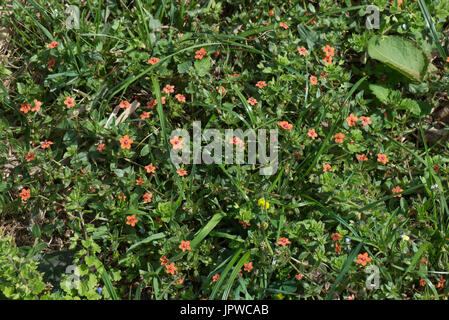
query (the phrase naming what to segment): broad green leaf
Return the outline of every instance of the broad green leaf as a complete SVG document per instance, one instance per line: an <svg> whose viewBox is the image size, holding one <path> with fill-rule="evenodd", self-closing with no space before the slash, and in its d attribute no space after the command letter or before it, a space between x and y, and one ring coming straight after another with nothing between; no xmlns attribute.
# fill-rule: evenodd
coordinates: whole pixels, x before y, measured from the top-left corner
<svg viewBox="0 0 449 320"><path fill-rule="evenodd" d="M368 44L368 53L370 57L379 61L400 72L409 78L418 82L422 82L428 67L428 60L423 51L415 46L415 44L408 40L397 36L388 36L384 37L376 36L371 38Z"/></svg>

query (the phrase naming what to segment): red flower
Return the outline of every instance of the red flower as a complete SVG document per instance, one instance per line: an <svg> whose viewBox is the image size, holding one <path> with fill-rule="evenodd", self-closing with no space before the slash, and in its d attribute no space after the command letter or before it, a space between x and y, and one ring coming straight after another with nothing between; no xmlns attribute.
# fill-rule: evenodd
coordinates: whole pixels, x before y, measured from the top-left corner
<svg viewBox="0 0 449 320"><path fill-rule="evenodd" d="M330 165L328 164L324 164L323 167L323 172L330 171L332 171L332 169Z"/></svg>
<svg viewBox="0 0 449 320"><path fill-rule="evenodd" d="M58 46L58 42L54 41L52 42L47 45L47 46L52 49L55 48L59 47Z"/></svg>
<svg viewBox="0 0 449 320"><path fill-rule="evenodd" d="M215 282L219 280L220 276L221 275L217 273L212 277L212 281Z"/></svg>
<svg viewBox="0 0 449 320"><path fill-rule="evenodd" d="M132 105L127 101L125 100L126 101L121 101L119 105L121 107L119 108L127 109Z"/></svg>
<svg viewBox="0 0 449 320"><path fill-rule="evenodd" d="M136 179L136 185L142 185L144 182L143 178L141 177L138 178L140 179Z"/></svg>
<svg viewBox="0 0 449 320"><path fill-rule="evenodd" d="M144 193L142 197L144 200L144 202L148 202L149 204L152 200L152 194L147 192L145 194Z"/></svg>
<svg viewBox="0 0 449 320"><path fill-rule="evenodd" d="M34 160L35 153L31 152L27 152L29 153L25 156L25 158L27 161L28 162L32 161L33 160Z"/></svg>
<svg viewBox="0 0 449 320"><path fill-rule="evenodd" d="M167 264L165 265L167 274L171 274L174 275L178 268L176 267L175 267L174 263L170 263L172 264Z"/></svg>
<svg viewBox="0 0 449 320"><path fill-rule="evenodd" d="M284 246L290 244L291 244L291 243L288 238L284 238L282 237L278 240L277 244Z"/></svg>
<svg viewBox="0 0 449 320"><path fill-rule="evenodd" d="M154 65L160 61L160 59L158 58L148 58L148 63L152 65Z"/></svg>
<svg viewBox="0 0 449 320"><path fill-rule="evenodd" d="M47 62L47 66L49 69L53 68L56 63L56 60L53 58L52 58Z"/></svg>
<svg viewBox="0 0 449 320"><path fill-rule="evenodd" d="M195 55L195 59L199 59L201 60L207 53L204 48L202 48L194 53L197 55Z"/></svg>
<svg viewBox="0 0 449 320"><path fill-rule="evenodd" d="M173 93L174 91L174 86L167 84L163 89L163 91L167 94Z"/></svg>
<svg viewBox="0 0 449 320"><path fill-rule="evenodd" d="M312 75L311 77L310 75L310 81L312 85L317 85L317 78L316 77Z"/></svg>
<svg viewBox="0 0 449 320"><path fill-rule="evenodd" d="M22 201L27 201L30 197L30 189L27 189L23 188L19 194L19 195L22 199Z"/></svg>
<svg viewBox="0 0 449 320"><path fill-rule="evenodd" d="M340 256L341 252L341 247L337 241L335 244L335 249L336 251Z"/></svg>
<svg viewBox="0 0 449 320"><path fill-rule="evenodd" d="M316 133L314 128L312 128L308 130L308 136L312 138L313 140L318 137L317 133Z"/></svg>
<svg viewBox="0 0 449 320"><path fill-rule="evenodd" d="M337 241L341 240L342 236L342 235L338 233L335 233L331 235L331 237L333 241Z"/></svg>
<svg viewBox="0 0 449 320"><path fill-rule="evenodd" d="M150 118L151 112L144 112L140 115L141 119L145 120L144 119Z"/></svg>
<svg viewBox="0 0 449 320"><path fill-rule="evenodd" d="M183 176L188 174L188 172L186 170L180 169L178 170L177 171L178 175L182 177Z"/></svg>
<svg viewBox="0 0 449 320"><path fill-rule="evenodd" d="M285 130L291 130L293 126L293 124L291 124L286 121L281 121L277 123L279 124L278 125Z"/></svg>
<svg viewBox="0 0 449 320"><path fill-rule="evenodd" d="M152 173L154 176L156 168L156 166L155 168L152 164L148 164L150 165L145 166L145 168L147 171L147 173Z"/></svg>
<svg viewBox="0 0 449 320"><path fill-rule="evenodd" d="M343 143L344 139L346 136L340 132L341 133L339 133L335 135L334 134L335 142L338 143Z"/></svg>
<svg viewBox="0 0 449 320"><path fill-rule="evenodd" d="M258 81L256 85L258 87L261 89L265 86L267 86L266 82L264 81Z"/></svg>
<svg viewBox="0 0 449 320"><path fill-rule="evenodd" d="M127 216L127 220L126 224L131 225L133 228L135 225L138 221L138 220L134 214L130 216Z"/></svg>
<svg viewBox="0 0 449 320"><path fill-rule="evenodd" d="M253 268L252 262L247 262L249 263L244 263L244 271L251 272L251 271Z"/></svg>
<svg viewBox="0 0 449 320"><path fill-rule="evenodd" d="M166 266L165 265L170 261L164 256L160 258L161 264L162 265Z"/></svg>
<svg viewBox="0 0 449 320"><path fill-rule="evenodd" d="M105 147L105 144L99 144L97 148L98 151L101 152L102 152Z"/></svg>
<svg viewBox="0 0 449 320"><path fill-rule="evenodd" d="M356 156L357 160L362 161L367 161L368 159L365 154L357 154Z"/></svg>
<svg viewBox="0 0 449 320"><path fill-rule="evenodd" d="M384 154L377 154L378 158L377 160L378 162L382 162L384 165L389 161L386 155Z"/></svg>
<svg viewBox="0 0 449 320"><path fill-rule="evenodd" d="M74 103L75 98L71 97L66 97L65 102L64 100L64 104L68 107L66 108L70 108L74 106L75 105L75 101Z"/></svg>
<svg viewBox="0 0 449 320"><path fill-rule="evenodd" d="M177 136L174 136L170 141L170 142L172 145L173 149L183 149L183 139Z"/></svg>
<svg viewBox="0 0 449 320"><path fill-rule="evenodd" d="M398 195L394 195L394 197L402 197L401 191L402 193L403 189L401 189L398 185L397 187L392 189L392 192L395 193L399 193Z"/></svg>
<svg viewBox="0 0 449 320"><path fill-rule="evenodd" d="M363 265L361 266L366 266L366 265L370 260L371 262L371 258L368 257L368 253L366 252L363 254L358 254L358 260L356 260L356 263Z"/></svg>
<svg viewBox="0 0 449 320"><path fill-rule="evenodd" d="M298 47L297 50L298 51L300 55L305 56L307 55L308 51L303 47Z"/></svg>
<svg viewBox="0 0 449 320"><path fill-rule="evenodd" d="M21 111L26 114L27 113L30 111L31 111L31 107L28 103L25 103L21 104L20 112Z"/></svg>
<svg viewBox="0 0 449 320"><path fill-rule="evenodd" d="M355 126L357 121L358 121L358 119L352 112L346 119L347 122L349 127L354 126Z"/></svg>
<svg viewBox="0 0 449 320"><path fill-rule="evenodd" d="M43 143L42 141L41 148L45 149L50 147L53 143L53 142L45 140Z"/></svg>
<svg viewBox="0 0 449 320"><path fill-rule="evenodd" d="M123 136L125 137L119 139L119 140L121 144L121 148L124 149L130 149L131 147L132 142L133 144L133 139L132 139L127 135Z"/></svg>
<svg viewBox="0 0 449 320"><path fill-rule="evenodd" d="M323 51L326 55L327 56L334 56L334 48L329 46L330 45L326 45L326 46L323 50Z"/></svg>
<svg viewBox="0 0 449 320"><path fill-rule="evenodd" d="M254 105L258 103L257 100L251 97L252 98L248 98L248 100L247 100L249 104Z"/></svg>
<svg viewBox="0 0 449 320"><path fill-rule="evenodd" d="M283 22L279 22L281 23L279 25L285 29L288 29L289 28L287 24Z"/></svg>
<svg viewBox="0 0 449 320"><path fill-rule="evenodd" d="M191 250L190 243L190 241L186 241L182 240L180 246L179 244L179 248L184 252L187 250Z"/></svg>
<svg viewBox="0 0 449 320"><path fill-rule="evenodd" d="M185 96L181 95L183 94L178 94L174 96L176 97L175 98L180 102L186 102L186 100Z"/></svg>
<svg viewBox="0 0 449 320"><path fill-rule="evenodd" d="M41 102L36 99L34 99L34 107L31 108L31 111L35 112L36 111L40 111L40 108L42 104L42 102Z"/></svg>
<svg viewBox="0 0 449 320"><path fill-rule="evenodd" d="M371 124L371 121L369 117L361 116L360 119L363 124L363 126L367 126L367 125Z"/></svg>

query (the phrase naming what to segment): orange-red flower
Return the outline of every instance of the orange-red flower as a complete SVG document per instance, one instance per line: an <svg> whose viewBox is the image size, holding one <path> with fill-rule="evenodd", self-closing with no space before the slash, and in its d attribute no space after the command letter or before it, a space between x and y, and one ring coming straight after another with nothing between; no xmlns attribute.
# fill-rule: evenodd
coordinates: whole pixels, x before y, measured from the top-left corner
<svg viewBox="0 0 449 320"><path fill-rule="evenodd" d="M184 252L187 250L191 250L190 243L190 241L186 241L182 240L180 246L179 244L179 248Z"/></svg>
<svg viewBox="0 0 449 320"><path fill-rule="evenodd" d="M47 62L47 66L49 69L53 68L56 63L56 60L53 58L52 58Z"/></svg>
<svg viewBox="0 0 449 320"><path fill-rule="evenodd" d="M58 46L58 42L54 41L52 42L47 45L47 46L52 49L55 48L59 47Z"/></svg>
<svg viewBox="0 0 449 320"><path fill-rule="evenodd" d="M446 280L442 277L444 276L440 276L437 286L437 288L444 288L445 284L444 286Z"/></svg>
<svg viewBox="0 0 449 320"><path fill-rule="evenodd" d="M249 100L247 100L249 104L254 105L258 103L256 99L251 97L249 98L247 99Z"/></svg>
<svg viewBox="0 0 449 320"><path fill-rule="evenodd" d="M346 136L342 133L341 132L339 133L334 135L335 141L337 143L343 143L344 139Z"/></svg>
<svg viewBox="0 0 449 320"><path fill-rule="evenodd" d="M277 123L279 124L278 125L285 130L291 130L293 126L293 124L291 124L286 121L281 121Z"/></svg>
<svg viewBox="0 0 449 320"><path fill-rule="evenodd" d="M403 189L402 189L398 186L392 189L393 194L394 193L398 193L398 195L394 195L394 197L402 197L401 191L402 193Z"/></svg>
<svg viewBox="0 0 449 320"><path fill-rule="evenodd" d="M123 200L123 201L126 200L127 196L126 198L126 194L125 196L123 193L120 194L116 197L120 200L124 199Z"/></svg>
<svg viewBox="0 0 449 320"><path fill-rule="evenodd" d="M142 185L144 182L143 178L141 177L138 178L140 179L136 179L136 185Z"/></svg>
<svg viewBox="0 0 449 320"><path fill-rule="evenodd" d="M178 268L176 267L175 267L174 263L170 263L172 264L167 264L165 265L167 274L171 274L174 275Z"/></svg>
<svg viewBox="0 0 449 320"><path fill-rule="evenodd" d="M358 119L352 112L346 119L347 122L349 127L354 126L355 126L357 121L358 121Z"/></svg>
<svg viewBox="0 0 449 320"><path fill-rule="evenodd" d="M447 57L446 62L449 62L449 57Z"/></svg>
<svg viewBox="0 0 449 320"><path fill-rule="evenodd" d="M143 112L140 116L142 120L149 118L150 118L151 114L151 112Z"/></svg>
<svg viewBox="0 0 449 320"><path fill-rule="evenodd" d="M178 175L182 177L183 176L188 174L188 172L186 170L180 169L178 170L177 171Z"/></svg>
<svg viewBox="0 0 449 320"><path fill-rule="evenodd" d="M184 102L182 103L186 102L186 100L185 96L181 94L177 94L176 96L175 94L175 98L180 102Z"/></svg>
<svg viewBox="0 0 449 320"><path fill-rule="evenodd" d="M334 241L338 241L341 240L342 236L342 235L338 233L335 233L331 235L331 239Z"/></svg>
<svg viewBox="0 0 449 320"><path fill-rule="evenodd" d="M317 83L317 80L316 76L312 76L314 75L310 76L310 81L312 85L317 85L318 81Z"/></svg>
<svg viewBox="0 0 449 320"><path fill-rule="evenodd" d="M218 87L216 87L217 90L220 95L224 95L226 93L226 89L222 86Z"/></svg>
<svg viewBox="0 0 449 320"><path fill-rule="evenodd" d="M31 106L27 103L22 103L21 106L20 111L21 111L26 114L27 113L30 111L31 111Z"/></svg>
<svg viewBox="0 0 449 320"><path fill-rule="evenodd" d="M312 128L308 130L308 136L312 138L313 140L317 138L318 137L317 133L316 133L314 128Z"/></svg>
<svg viewBox="0 0 449 320"><path fill-rule="evenodd" d="M368 160L367 156L363 153L364 154L357 154L356 156L357 160L362 161L366 161Z"/></svg>
<svg viewBox="0 0 449 320"><path fill-rule="evenodd" d="M251 272L253 268L252 262L247 262L249 263L244 263L244 271Z"/></svg>
<svg viewBox="0 0 449 320"><path fill-rule="evenodd" d="M130 149L131 147L132 142L133 144L133 139L132 139L127 135L125 135L125 136L119 139L119 140L121 144L121 149Z"/></svg>
<svg viewBox="0 0 449 320"><path fill-rule="evenodd" d="M121 101L119 105L121 107L119 108L127 109L132 105L127 101L125 100L123 101Z"/></svg>
<svg viewBox="0 0 449 320"><path fill-rule="evenodd" d="M287 24L283 22L279 22L281 23L279 25L285 29L288 29L289 28Z"/></svg>
<svg viewBox="0 0 449 320"><path fill-rule="evenodd" d="M170 142L172 145L173 149L183 149L183 139L177 136L174 136L170 141Z"/></svg>
<svg viewBox="0 0 449 320"><path fill-rule="evenodd" d="M282 237L278 240L277 244L284 246L290 244L291 244L291 243L288 238L284 238Z"/></svg>
<svg viewBox="0 0 449 320"><path fill-rule="evenodd" d="M325 56L334 56L334 50L335 50L334 48L329 46L330 45L326 45L326 46L327 47L323 48L323 52L327 55Z"/></svg>
<svg viewBox="0 0 449 320"><path fill-rule="evenodd" d="M382 162L384 165L389 161L386 155L384 154L379 154L381 153L377 154L378 159L377 160L378 162Z"/></svg>
<svg viewBox="0 0 449 320"><path fill-rule="evenodd" d="M335 249L336 251L340 256L341 252L341 247L339 243L337 241L335 244Z"/></svg>
<svg viewBox="0 0 449 320"><path fill-rule="evenodd" d="M361 116L360 119L361 123L362 121L363 126L367 126L367 125L371 124L371 121L369 117Z"/></svg>
<svg viewBox="0 0 449 320"><path fill-rule="evenodd" d="M145 167L146 171L147 169L147 173L152 173L154 176L156 168L156 167L151 164L150 164L146 166Z"/></svg>
<svg viewBox="0 0 449 320"><path fill-rule="evenodd" d="M66 108L70 108L74 106L75 106L75 98L71 97L66 97L65 102L64 100L64 104L68 107Z"/></svg>
<svg viewBox="0 0 449 320"><path fill-rule="evenodd" d="M166 102L166 97L162 96L164 97L161 97L161 104L165 104ZM153 100L155 101L155 105L157 105L158 101L157 103L157 99Z"/></svg>
<svg viewBox="0 0 449 320"><path fill-rule="evenodd" d="M97 147L97 150L100 152L102 152L105 147L105 144L100 143Z"/></svg>
<svg viewBox="0 0 449 320"><path fill-rule="evenodd" d="M215 282L219 280L220 276L221 275L217 273L212 277L212 281Z"/></svg>
<svg viewBox="0 0 449 320"><path fill-rule="evenodd" d="M45 140L43 143L42 141L41 148L45 149L50 147L53 143L53 142Z"/></svg>
<svg viewBox="0 0 449 320"><path fill-rule="evenodd" d="M161 265L165 265L164 266L169 262L168 258L167 258L164 256L160 258L161 264Z"/></svg>
<svg viewBox="0 0 449 320"><path fill-rule="evenodd" d="M144 193L142 197L144 200L144 202L146 202L150 203L152 200L152 194L147 192L145 192L145 195Z"/></svg>
<svg viewBox="0 0 449 320"><path fill-rule="evenodd" d="M295 275L295 279L297 279L299 281L302 279L304 275L300 273L300 274Z"/></svg>
<svg viewBox="0 0 449 320"><path fill-rule="evenodd" d="M368 253L366 252L363 254L358 254L358 260L357 258L356 263L361 264L363 266L365 266L370 260L371 262L371 258L369 256L368 258Z"/></svg>
<svg viewBox="0 0 449 320"><path fill-rule="evenodd" d="M272 10L273 9L269 10L269 15L272 16L274 15L274 11Z"/></svg>
<svg viewBox="0 0 449 320"><path fill-rule="evenodd" d="M36 99L34 99L34 107L31 108L31 111L35 112L36 111L40 111L40 108L42 104L42 102L41 102Z"/></svg>
<svg viewBox="0 0 449 320"><path fill-rule="evenodd" d="M330 171L332 171L332 169L330 165L328 164L324 164L323 167L323 172Z"/></svg>
<svg viewBox="0 0 449 320"><path fill-rule="evenodd" d="M30 189L27 189L23 188L19 194L19 195L23 201L27 201L30 197L31 196L30 193Z"/></svg>
<svg viewBox="0 0 449 320"><path fill-rule="evenodd" d="M305 47L298 47L297 50L298 51L300 55L305 56L306 56L308 52Z"/></svg>
<svg viewBox="0 0 449 320"><path fill-rule="evenodd" d="M202 48L194 53L197 55L195 55L195 59L199 59L201 60L207 53L204 48Z"/></svg>
<svg viewBox="0 0 449 320"><path fill-rule="evenodd" d="M127 220L126 224L131 225L133 228L135 225L138 221L138 220L134 214L130 216L127 216Z"/></svg>
<svg viewBox="0 0 449 320"><path fill-rule="evenodd" d="M148 58L148 63L152 65L154 65L160 61L160 59L158 58L154 58L154 57L152 58Z"/></svg>
<svg viewBox="0 0 449 320"><path fill-rule="evenodd" d="M426 283L425 279L420 279L420 286L424 287L426 284Z"/></svg>
<svg viewBox="0 0 449 320"><path fill-rule="evenodd" d="M326 57L322 58L323 61L329 64L332 64L332 56L324 56Z"/></svg>
<svg viewBox="0 0 449 320"><path fill-rule="evenodd" d="M28 162L32 161L33 159L34 161L35 153L31 152L27 152L29 153L25 156L25 158L27 161Z"/></svg>
<svg viewBox="0 0 449 320"><path fill-rule="evenodd" d="M256 85L258 87L261 89L266 86L267 86L266 82L264 81L258 81Z"/></svg>
<svg viewBox="0 0 449 320"><path fill-rule="evenodd" d="M241 75L234 73L229 76L231 77L238 77Z"/></svg>
<svg viewBox="0 0 449 320"><path fill-rule="evenodd" d="M163 91L167 94L173 93L174 91L174 86L167 84L163 89Z"/></svg>

